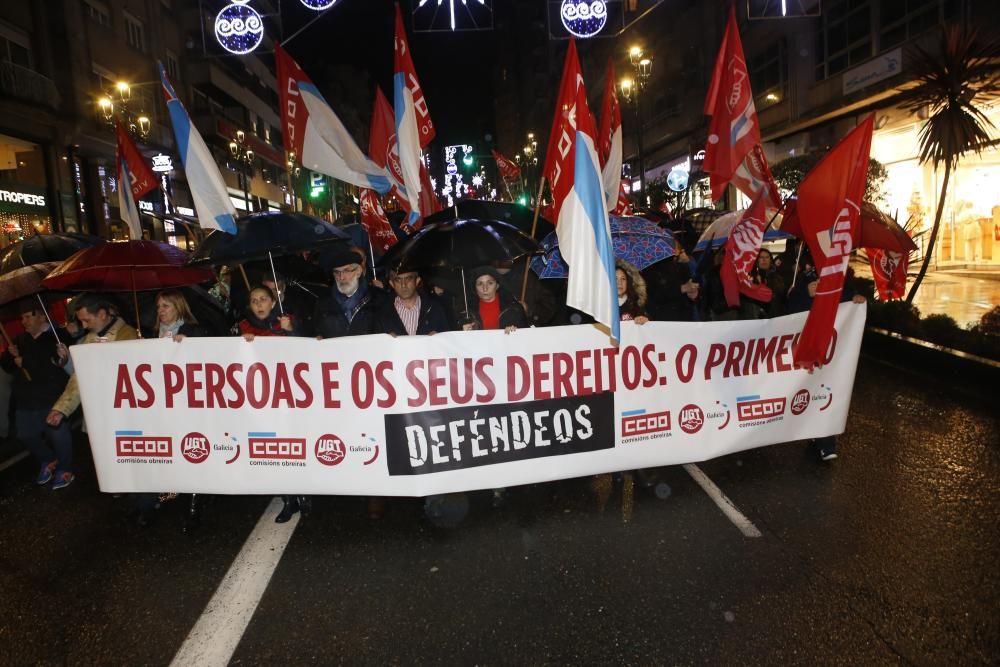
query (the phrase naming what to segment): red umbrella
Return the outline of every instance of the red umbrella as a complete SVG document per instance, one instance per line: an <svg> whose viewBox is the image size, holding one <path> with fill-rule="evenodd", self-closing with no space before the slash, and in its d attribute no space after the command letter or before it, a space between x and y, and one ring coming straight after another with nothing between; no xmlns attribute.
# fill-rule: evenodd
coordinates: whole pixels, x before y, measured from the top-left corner
<svg viewBox="0 0 1000 667"><path fill-rule="evenodd" d="M189 257L187 253L169 244L155 241L134 240L126 242L107 243L80 250L66 260L42 281L46 288L76 291L131 292L136 306L136 317L138 323L138 302L135 293L139 291L154 290L196 284L213 279L213 272L207 268L186 266Z"/></svg>
<svg viewBox="0 0 1000 667"><path fill-rule="evenodd" d="M917 246L907 232L894 220L882 212L873 204L865 201L862 205L860 220L860 236L858 247L871 248L877 248L899 252L907 255L912 251L916 250ZM786 202L783 218L779 229L802 239L802 231L797 210L797 199L791 199Z"/></svg>

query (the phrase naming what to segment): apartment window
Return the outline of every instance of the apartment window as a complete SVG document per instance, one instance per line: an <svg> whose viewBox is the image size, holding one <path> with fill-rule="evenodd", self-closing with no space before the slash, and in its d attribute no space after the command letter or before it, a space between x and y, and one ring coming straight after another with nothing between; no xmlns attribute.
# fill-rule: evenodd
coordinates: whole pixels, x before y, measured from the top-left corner
<svg viewBox="0 0 1000 667"><path fill-rule="evenodd" d="M130 47L145 53L144 27L143 23L133 16L127 13L123 12L126 30L126 40Z"/></svg>
<svg viewBox="0 0 1000 667"><path fill-rule="evenodd" d="M879 51L885 51L893 48L929 29L934 27L944 20L954 16L958 3L950 0L892 0L882 0L879 19Z"/></svg>
<svg viewBox="0 0 1000 667"><path fill-rule="evenodd" d="M97 24L107 28L111 27L110 11L107 5L99 0L84 0L84 13L90 20Z"/></svg>
<svg viewBox="0 0 1000 667"><path fill-rule="evenodd" d="M31 51L29 38L25 34L9 30L0 24L0 62L9 62L19 66L31 69L32 65Z"/></svg>
<svg viewBox="0 0 1000 667"><path fill-rule="evenodd" d="M101 94L110 94L115 90L116 78L114 74L109 70L95 63L92 63L92 81L94 90Z"/></svg>
<svg viewBox="0 0 1000 667"><path fill-rule="evenodd" d="M179 79L179 68L177 56L171 51L167 50L165 54L165 66L170 79L175 82Z"/></svg>
<svg viewBox="0 0 1000 667"><path fill-rule="evenodd" d="M817 81L830 77L871 58L873 54L871 4L870 0L839 0L825 5L817 35L815 76Z"/></svg>
<svg viewBox="0 0 1000 667"><path fill-rule="evenodd" d="M750 75L752 89L757 98L757 108L763 108L784 98L786 92L787 72L787 61L783 40L776 40L766 50L748 59L748 67Z"/></svg>

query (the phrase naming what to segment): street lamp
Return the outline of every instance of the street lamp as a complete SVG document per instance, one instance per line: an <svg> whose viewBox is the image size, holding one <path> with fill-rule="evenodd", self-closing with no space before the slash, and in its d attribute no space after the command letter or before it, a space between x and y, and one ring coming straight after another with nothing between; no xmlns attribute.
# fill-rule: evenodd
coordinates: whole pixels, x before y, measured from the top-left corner
<svg viewBox="0 0 1000 667"><path fill-rule="evenodd" d="M619 85L624 99L626 103L634 101L636 125L636 141L638 166L639 190L644 191L645 181L641 95L651 75L652 67L651 57L645 56L641 47L634 46L629 49L629 60L633 70L633 78L623 78Z"/></svg>
<svg viewBox="0 0 1000 667"><path fill-rule="evenodd" d="M117 118L123 125L135 138L142 140L147 138L151 129L151 120L146 114L141 112L136 117L130 109L131 93L132 85L125 81L118 81L114 85L112 94L107 92L97 100L97 105L105 121L113 127ZM112 98L117 95L117 104Z"/></svg>
<svg viewBox="0 0 1000 667"><path fill-rule="evenodd" d="M245 134L243 130L237 130L234 137L229 144L230 152L232 157L237 164L237 171L239 183L244 195L245 212L250 214L249 193L249 179L253 169L254 151L247 146Z"/></svg>

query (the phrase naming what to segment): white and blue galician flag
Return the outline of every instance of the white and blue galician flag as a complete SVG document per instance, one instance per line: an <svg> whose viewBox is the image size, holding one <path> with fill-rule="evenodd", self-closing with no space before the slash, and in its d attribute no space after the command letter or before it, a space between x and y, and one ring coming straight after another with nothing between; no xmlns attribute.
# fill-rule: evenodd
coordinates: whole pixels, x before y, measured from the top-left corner
<svg viewBox="0 0 1000 667"><path fill-rule="evenodd" d="M163 89L175 135L179 154L183 164L200 226L206 229L220 230L232 234L236 233L236 211L216 162L197 129L193 125L183 105L176 95L163 66L160 62L159 68Z"/></svg>
<svg viewBox="0 0 1000 667"><path fill-rule="evenodd" d="M346 128L306 74L284 49L276 45L275 50L280 103L282 108L282 133L286 150L292 151L303 167L330 177L384 194L390 190L391 184L385 170L373 162L358 146Z"/></svg>
<svg viewBox="0 0 1000 667"><path fill-rule="evenodd" d="M421 168L422 159L421 154L422 137L413 90L410 86L411 81L416 83L416 75L404 29L399 5L397 2L394 47L394 75L393 79L395 128L404 187L401 191L409 202L411 224L420 218Z"/></svg>
<svg viewBox="0 0 1000 667"><path fill-rule="evenodd" d="M544 171L549 179L554 201L556 226L561 254L569 267L566 305L590 314L598 322L607 326L614 341L620 341L620 319L615 265L607 204L603 187L602 172L596 147L597 127L589 108L574 41L570 40Z"/></svg>
<svg viewBox="0 0 1000 667"><path fill-rule="evenodd" d="M133 179L124 156L119 153L117 158L118 166L117 170L120 217L128 225L131 240L142 240L141 224L136 202L129 186Z"/></svg>

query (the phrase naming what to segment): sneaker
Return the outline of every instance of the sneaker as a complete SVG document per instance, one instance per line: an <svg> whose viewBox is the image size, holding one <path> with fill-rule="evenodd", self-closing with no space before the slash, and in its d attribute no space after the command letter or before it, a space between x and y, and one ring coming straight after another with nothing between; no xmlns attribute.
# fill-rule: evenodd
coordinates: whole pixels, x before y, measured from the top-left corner
<svg viewBox="0 0 1000 667"><path fill-rule="evenodd" d="M834 460L838 458L837 452L831 451L823 451L825 452L820 452L820 456L821 460L825 462Z"/></svg>
<svg viewBox="0 0 1000 667"><path fill-rule="evenodd" d="M47 464L43 464L36 479L36 485L44 485L51 481L53 477L53 472L58 462L55 460Z"/></svg>
<svg viewBox="0 0 1000 667"><path fill-rule="evenodd" d="M70 485L75 480L75 475L70 472L62 472L57 474L54 482L52 488L54 490L62 489Z"/></svg>

